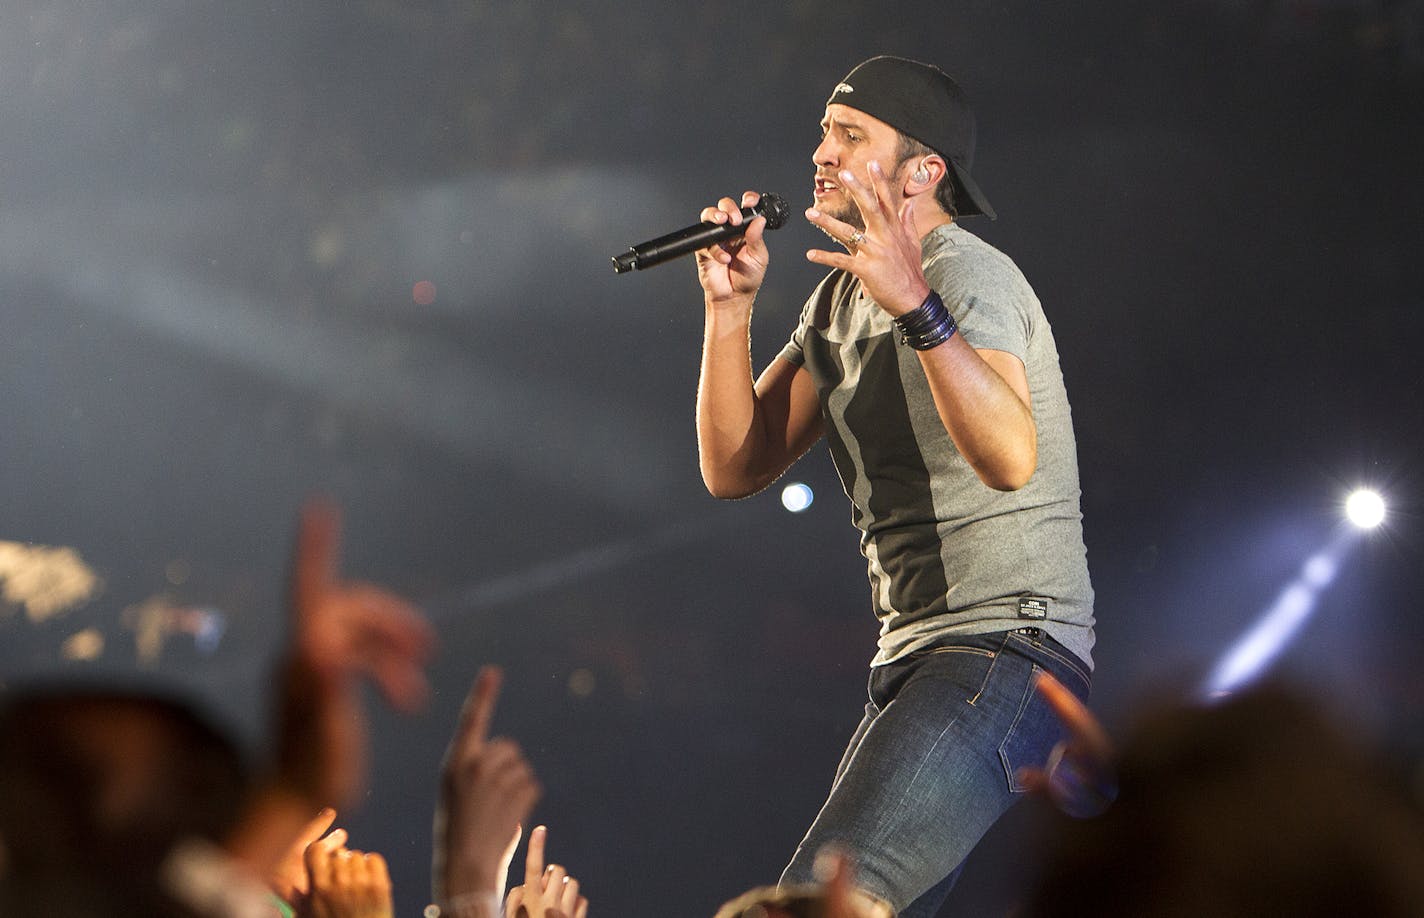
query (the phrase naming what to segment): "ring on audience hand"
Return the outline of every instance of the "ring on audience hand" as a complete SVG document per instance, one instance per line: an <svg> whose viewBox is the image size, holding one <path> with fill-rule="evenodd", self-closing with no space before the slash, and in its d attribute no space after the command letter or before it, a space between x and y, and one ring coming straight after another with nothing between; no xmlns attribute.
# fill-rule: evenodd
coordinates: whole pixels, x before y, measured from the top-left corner
<svg viewBox="0 0 1424 918"><path fill-rule="evenodd" d="M864 241L865 237L862 231L856 230L851 235L847 241L852 250Z"/></svg>

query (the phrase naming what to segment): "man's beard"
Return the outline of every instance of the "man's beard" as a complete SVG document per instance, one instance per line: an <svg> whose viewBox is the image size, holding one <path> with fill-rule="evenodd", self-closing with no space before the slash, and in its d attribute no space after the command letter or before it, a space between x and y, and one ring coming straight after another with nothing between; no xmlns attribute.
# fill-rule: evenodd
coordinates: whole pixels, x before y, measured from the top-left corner
<svg viewBox="0 0 1424 918"><path fill-rule="evenodd" d="M844 204L832 208L820 203L815 205L822 213L850 226L857 231L864 231L866 227L863 217L858 207L848 195ZM829 236L839 242L845 242L829 232L822 230Z"/></svg>

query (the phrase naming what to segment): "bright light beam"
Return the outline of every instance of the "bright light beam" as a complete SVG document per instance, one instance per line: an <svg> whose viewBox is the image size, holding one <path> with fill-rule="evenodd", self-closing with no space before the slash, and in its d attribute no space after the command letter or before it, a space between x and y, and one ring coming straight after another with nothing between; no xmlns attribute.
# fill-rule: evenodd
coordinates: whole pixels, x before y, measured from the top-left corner
<svg viewBox="0 0 1424 918"><path fill-rule="evenodd" d="M1366 532L1379 526L1385 518L1385 502L1378 492L1360 488L1348 496L1344 513L1354 528L1341 529L1326 546L1305 561L1295 579L1285 587L1253 627L1236 642L1218 663L1201 690L1203 700L1209 700L1236 691L1261 675L1292 640L1316 606L1320 593L1332 583L1347 554Z"/></svg>
<svg viewBox="0 0 1424 918"><path fill-rule="evenodd" d="M1260 619L1222 657L1200 690L1203 700L1212 700L1236 691L1256 680L1290 644L1314 610L1322 592L1333 582L1341 563L1363 534L1363 529L1342 529L1327 545L1306 559L1295 579L1285 586Z"/></svg>
<svg viewBox="0 0 1424 918"><path fill-rule="evenodd" d="M1301 576L1286 587L1258 621L1230 650L1218 663L1202 690L1205 699L1210 700L1230 693L1246 685L1260 675L1290 642L1315 606L1322 586L1310 583L1303 571Z"/></svg>

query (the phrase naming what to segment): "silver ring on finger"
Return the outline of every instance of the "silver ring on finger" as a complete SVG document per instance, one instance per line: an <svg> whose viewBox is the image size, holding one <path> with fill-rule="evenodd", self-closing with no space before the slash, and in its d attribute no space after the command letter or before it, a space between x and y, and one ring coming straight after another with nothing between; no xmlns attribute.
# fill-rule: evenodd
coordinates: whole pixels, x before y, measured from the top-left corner
<svg viewBox="0 0 1424 918"><path fill-rule="evenodd" d="M853 252L865 239L865 236L863 232L859 230L855 230L847 240L847 244Z"/></svg>

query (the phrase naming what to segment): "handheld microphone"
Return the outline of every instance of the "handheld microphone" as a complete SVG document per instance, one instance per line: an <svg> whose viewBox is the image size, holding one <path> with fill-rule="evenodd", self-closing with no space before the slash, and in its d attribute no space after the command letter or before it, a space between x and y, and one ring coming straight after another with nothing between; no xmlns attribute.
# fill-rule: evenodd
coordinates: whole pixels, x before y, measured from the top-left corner
<svg viewBox="0 0 1424 918"><path fill-rule="evenodd" d="M755 217L766 217L766 229L777 229L784 225L790 214L790 208L782 197L773 193L763 193L755 206L742 208L743 223L739 224L703 222L634 246L624 253L611 257L615 272L620 274L636 269L641 270L707 247L717 242L742 235Z"/></svg>

